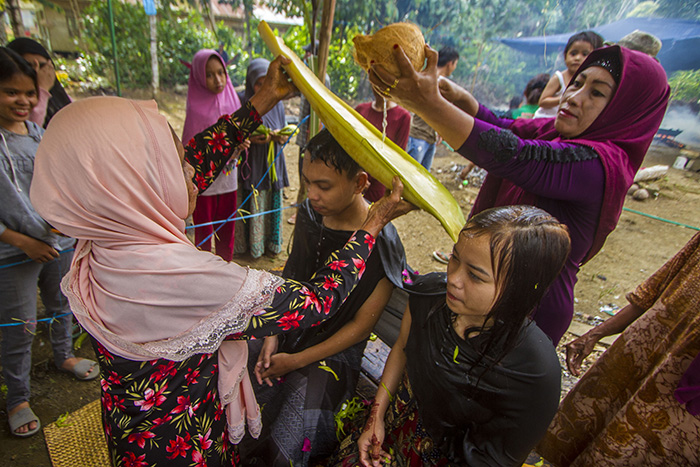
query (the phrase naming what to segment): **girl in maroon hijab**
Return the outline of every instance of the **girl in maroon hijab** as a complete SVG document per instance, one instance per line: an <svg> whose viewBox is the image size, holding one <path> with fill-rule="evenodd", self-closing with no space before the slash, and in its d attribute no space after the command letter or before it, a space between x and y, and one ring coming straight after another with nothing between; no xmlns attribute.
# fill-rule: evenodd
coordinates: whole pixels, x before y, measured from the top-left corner
<svg viewBox="0 0 700 467"><path fill-rule="evenodd" d="M572 244L571 253L560 275L542 300L534 315L535 321L556 344L569 326L573 313L573 290L579 268L600 250L606 238L618 222L626 193L663 118L670 92L665 73L659 63L647 55L617 46L613 46L593 51L573 77L562 95L556 118L529 120L499 119L466 91L445 79L438 80L436 71L437 53L426 47L428 63L423 72L414 72L400 46L395 49L403 75L396 80L381 67L375 67L369 77L375 88L407 109L420 115L463 155L489 173L472 210L472 215L491 207L518 204L530 204L546 210L569 227Z"/></svg>

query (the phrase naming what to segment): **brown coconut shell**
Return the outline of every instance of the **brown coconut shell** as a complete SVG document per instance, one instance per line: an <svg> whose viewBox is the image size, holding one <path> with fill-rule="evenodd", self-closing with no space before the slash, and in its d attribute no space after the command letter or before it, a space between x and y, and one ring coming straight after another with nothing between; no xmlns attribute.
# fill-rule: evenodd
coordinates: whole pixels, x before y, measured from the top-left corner
<svg viewBox="0 0 700 467"><path fill-rule="evenodd" d="M397 77L401 74L394 55L394 45L397 44L401 46L416 71L423 70L425 59L425 40L418 26L410 23L394 23L383 28L370 35L357 35L352 39L355 47L354 54L355 61L368 72L371 61L378 65L382 65L388 72Z"/></svg>

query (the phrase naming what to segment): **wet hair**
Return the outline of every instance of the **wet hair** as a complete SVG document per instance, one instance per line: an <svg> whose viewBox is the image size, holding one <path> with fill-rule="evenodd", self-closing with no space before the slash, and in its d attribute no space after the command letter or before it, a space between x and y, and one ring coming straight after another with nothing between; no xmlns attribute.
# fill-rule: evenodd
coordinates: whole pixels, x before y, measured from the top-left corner
<svg viewBox="0 0 700 467"><path fill-rule="evenodd" d="M14 51L6 47L0 47L0 82L8 81L18 74L22 74L31 78L38 93L38 84L36 71L34 69L27 61Z"/></svg>
<svg viewBox="0 0 700 467"><path fill-rule="evenodd" d="M550 78L550 74L542 73L532 78L527 84L524 91L528 104L532 104L534 105L538 104L540 98L542 93L546 86Z"/></svg>
<svg viewBox="0 0 700 467"><path fill-rule="evenodd" d="M363 170L348 154L335 139L327 129L323 129L312 138L304 148L304 152L309 152L304 158L310 162L321 160L328 166L333 168L338 172L346 175L348 179L354 178L357 174Z"/></svg>
<svg viewBox="0 0 700 467"><path fill-rule="evenodd" d="M458 51L453 47L449 46L445 46L438 51L438 60L437 67L444 67L447 63L451 62L460 58Z"/></svg>
<svg viewBox="0 0 700 467"><path fill-rule="evenodd" d="M470 219L459 234L469 237L489 236L491 259L496 281L496 298L493 306L487 315L483 327L476 331L486 331L487 322L492 325L481 349L481 359L487 358L493 366L510 351L516 344L520 329L526 319L533 312L548 288L560 272L570 252L570 240L567 227L542 209L532 206L519 205L493 208L481 212Z"/></svg>
<svg viewBox="0 0 700 467"><path fill-rule="evenodd" d="M597 49L603 46L604 40L601 36L593 31L588 30L573 35L569 38L564 50L564 57L575 42L581 41L590 43L592 45L593 49Z"/></svg>

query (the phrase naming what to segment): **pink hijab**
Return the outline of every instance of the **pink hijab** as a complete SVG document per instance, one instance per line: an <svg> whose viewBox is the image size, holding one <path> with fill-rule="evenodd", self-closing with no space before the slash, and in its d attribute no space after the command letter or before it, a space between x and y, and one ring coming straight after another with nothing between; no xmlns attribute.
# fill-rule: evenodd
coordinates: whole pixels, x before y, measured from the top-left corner
<svg viewBox="0 0 700 467"><path fill-rule="evenodd" d="M226 69L225 63L221 57L215 50L207 49L202 49L194 55L190 69L185 120L182 139L186 144L191 138L216 122L221 115L233 113L241 107L241 103L229 77L227 72L225 89L219 94L212 93L206 86L206 65L209 59L214 56L219 59Z"/></svg>
<svg viewBox="0 0 700 467"><path fill-rule="evenodd" d="M229 437L234 444L243 437L246 417L251 435L258 436L260 427L260 415L246 368L247 344L240 341L224 341L225 336L245 330L251 315L269 304L280 279L265 272L245 268L195 248L184 233L188 202L182 167L169 126L153 101L134 101L113 97L95 97L76 102L64 108L52 119L37 153L30 196L35 209L51 224L67 235L78 239L72 267L61 283L74 315L86 330L111 352L130 360L145 361L163 358L179 362L194 355L218 351L220 397L227 410Z"/></svg>

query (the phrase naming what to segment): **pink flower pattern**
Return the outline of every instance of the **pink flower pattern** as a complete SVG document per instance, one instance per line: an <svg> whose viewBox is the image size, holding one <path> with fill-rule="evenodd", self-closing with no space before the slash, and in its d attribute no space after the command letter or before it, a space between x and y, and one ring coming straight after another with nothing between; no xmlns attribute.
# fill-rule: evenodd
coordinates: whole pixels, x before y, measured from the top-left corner
<svg viewBox="0 0 700 467"><path fill-rule="evenodd" d="M96 344L96 353L103 372L101 381L104 429L107 441L116 463L128 467L163 465L182 467L210 465L241 465L234 447L228 438L225 411L218 392L218 354L197 354L182 361L155 359L151 361L131 361L112 354L100 344ZM318 324L337 310L357 282L361 269L373 246L372 238L360 230L345 248L335 253L318 275L303 283L287 280L274 291L272 305L251 315L248 327L241 332L237 329L234 338L260 338L274 333ZM195 168L195 180L200 191L206 189L231 156L231 152L261 121L252 106L247 105L232 115L223 117L211 127L193 138L186 147L186 158Z"/></svg>

